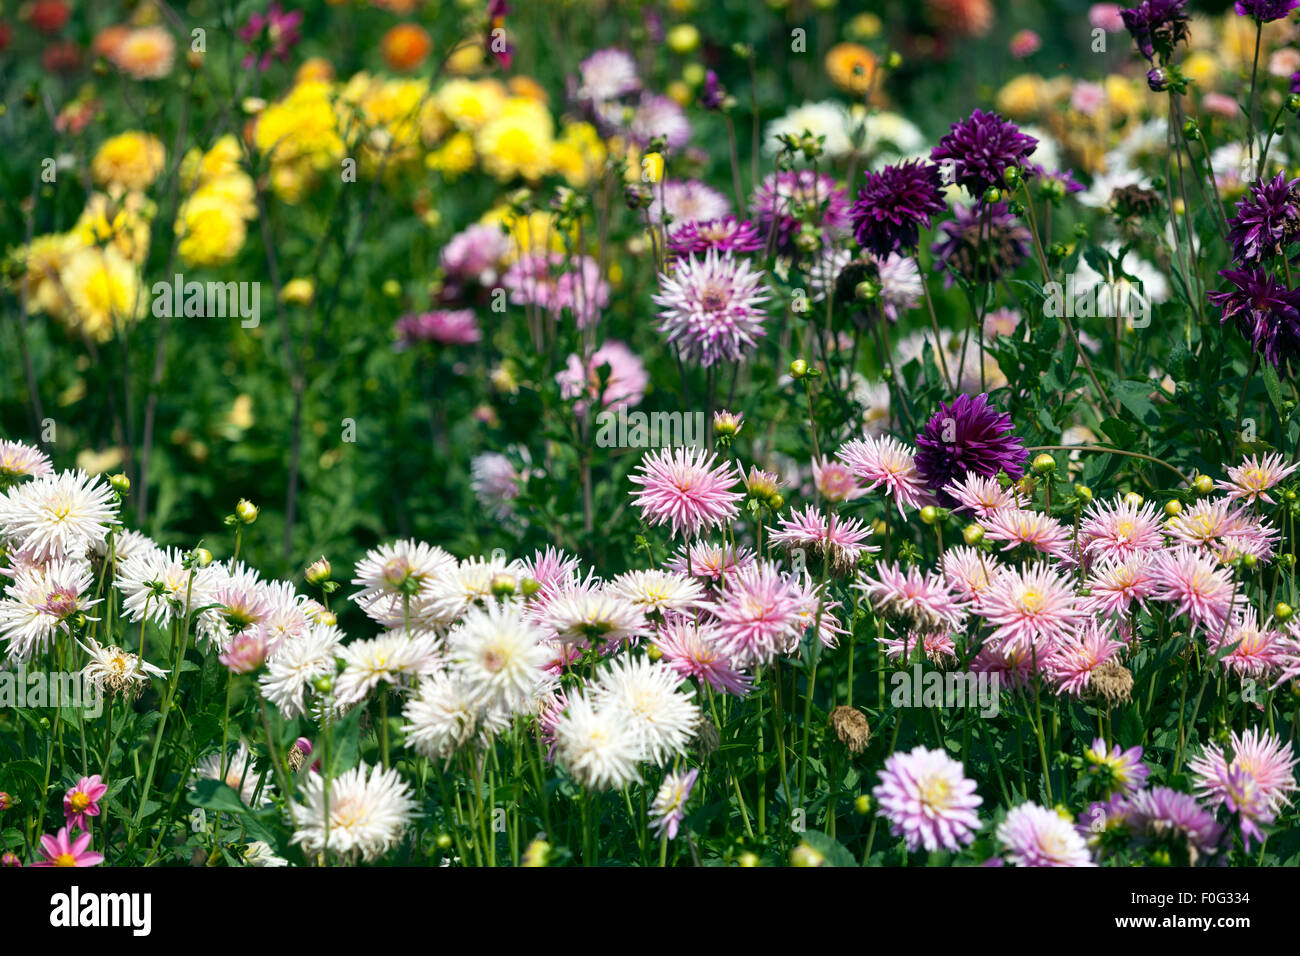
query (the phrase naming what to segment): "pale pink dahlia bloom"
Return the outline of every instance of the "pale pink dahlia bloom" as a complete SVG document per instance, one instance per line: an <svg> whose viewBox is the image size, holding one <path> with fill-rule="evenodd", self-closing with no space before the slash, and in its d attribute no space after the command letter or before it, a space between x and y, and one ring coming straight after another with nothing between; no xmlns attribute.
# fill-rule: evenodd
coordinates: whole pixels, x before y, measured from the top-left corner
<svg viewBox="0 0 1300 956"><path fill-rule="evenodd" d="M804 602L799 584L770 561L758 561L743 568L728 579L713 611L717 626L717 646L737 663L746 666L768 663L780 654L790 653L798 644L806 625L803 618Z"/></svg>
<svg viewBox="0 0 1300 956"><path fill-rule="evenodd" d="M1211 630L1218 630L1224 627L1236 598L1236 590L1230 573L1222 567L1207 553L1187 546L1182 546L1169 550L1157 552L1152 560L1151 571L1154 586L1153 597L1175 605L1177 614L1186 614L1194 626L1203 626Z"/></svg>
<svg viewBox="0 0 1300 956"><path fill-rule="evenodd" d="M1245 459L1241 465L1227 468L1228 480L1215 481L1217 487L1227 492L1229 498L1264 502L1275 504L1274 499L1266 493L1297 470L1298 464L1286 464L1281 454L1270 454L1262 457L1252 456Z"/></svg>
<svg viewBox="0 0 1300 956"><path fill-rule="evenodd" d="M1160 520L1153 504L1119 498L1108 503L1094 502L1085 512L1078 531L1087 555L1120 562L1136 553L1160 549L1164 543Z"/></svg>
<svg viewBox="0 0 1300 956"><path fill-rule="evenodd" d="M630 480L642 488L631 493L644 519L652 525L670 524L673 536L694 537L703 530L718 527L738 515L738 503L744 495L731 490L741 477L731 462L718 463L716 455L694 446L686 448L665 449L645 457Z"/></svg>
<svg viewBox="0 0 1300 956"><path fill-rule="evenodd" d="M902 619L916 626L929 629L945 626L960 630L965 620L965 605L950 593L942 576L938 572L923 573L913 564L904 573L896 563L880 563L874 568L872 575L862 574L854 585L867 596L875 612L883 616Z"/></svg>
<svg viewBox="0 0 1300 956"><path fill-rule="evenodd" d="M905 514L905 507L919 508L931 502L931 497L916 467L914 453L892 437L877 438L869 435L863 439L848 442L836 452L836 456L848 466L856 477L867 483L865 490L871 491L882 485L886 494L893 497L900 515Z"/></svg>
<svg viewBox="0 0 1300 956"><path fill-rule="evenodd" d="M1012 569L1001 575L990 589L978 611L995 629L989 640L1021 650L1033 649L1040 659L1059 642L1075 634L1085 613L1079 608L1073 588L1059 572L1043 563L1024 568Z"/></svg>
<svg viewBox="0 0 1300 956"><path fill-rule="evenodd" d="M962 764L941 751L918 746L909 753L896 752L887 759L878 784L872 791L880 815L889 821L892 835L903 837L909 850L924 849L931 852L942 849L954 852L971 843L981 824L976 810L982 803L974 782L964 776Z"/></svg>

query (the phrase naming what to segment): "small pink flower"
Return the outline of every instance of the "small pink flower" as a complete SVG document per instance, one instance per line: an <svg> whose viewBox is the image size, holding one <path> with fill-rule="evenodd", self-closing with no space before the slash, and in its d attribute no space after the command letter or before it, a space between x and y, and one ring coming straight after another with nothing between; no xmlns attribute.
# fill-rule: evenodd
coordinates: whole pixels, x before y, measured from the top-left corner
<svg viewBox="0 0 1300 956"><path fill-rule="evenodd" d="M1215 482L1217 487L1226 491L1230 500L1262 501L1272 504L1276 503L1267 492L1295 472L1299 464L1286 464L1280 453L1262 456L1252 456L1245 459L1241 465L1227 468L1229 479Z"/></svg>
<svg viewBox="0 0 1300 956"><path fill-rule="evenodd" d="M32 864L35 867L84 867L97 866L105 860L103 854L89 850L91 835L87 833L82 833L74 839L70 838L68 828L64 827L59 830L57 836L43 835L40 840L43 859Z"/></svg>
<svg viewBox="0 0 1300 956"><path fill-rule="evenodd" d="M1091 26L1105 30L1111 33L1121 33L1125 28L1119 4L1111 3L1096 3L1091 6L1088 13L1088 19Z"/></svg>
<svg viewBox="0 0 1300 956"><path fill-rule="evenodd" d="M88 830L87 818L100 815L101 811L99 803L108 790L108 786L102 783L100 775L96 774L89 777L82 777L77 784L66 793L63 803L66 821L69 828Z"/></svg>
<svg viewBox="0 0 1300 956"><path fill-rule="evenodd" d="M1010 40L1010 51L1012 56L1017 59L1025 59L1041 48L1041 41L1037 33L1028 29L1023 29L1016 32Z"/></svg>

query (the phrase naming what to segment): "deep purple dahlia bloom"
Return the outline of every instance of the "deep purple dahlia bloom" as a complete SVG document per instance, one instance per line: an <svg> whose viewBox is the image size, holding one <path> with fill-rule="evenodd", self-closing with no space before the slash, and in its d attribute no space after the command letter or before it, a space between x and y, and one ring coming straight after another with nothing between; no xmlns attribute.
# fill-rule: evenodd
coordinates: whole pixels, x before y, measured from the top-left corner
<svg viewBox="0 0 1300 956"><path fill-rule="evenodd" d="M1176 45L1188 37L1188 15L1185 9L1186 0L1143 0L1136 7L1120 10L1121 18L1143 55L1151 62L1158 53L1162 59L1168 59Z"/></svg>
<svg viewBox="0 0 1300 956"><path fill-rule="evenodd" d="M1300 0L1235 0L1234 9L1237 14L1244 17L1250 17L1261 23L1266 23L1284 18L1293 10L1300 6Z"/></svg>
<svg viewBox="0 0 1300 956"><path fill-rule="evenodd" d="M931 491L946 508L952 506L952 499L941 490L952 480L959 481L972 472L989 478L1004 470L1012 478L1022 477L1027 455L1024 445L1012 432L1011 416L990 406L987 394L959 395L950 405L942 403L916 439L915 465Z"/></svg>
<svg viewBox="0 0 1300 956"><path fill-rule="evenodd" d="M1242 334L1250 339L1255 349L1276 367L1295 362L1300 358L1300 291L1290 290L1271 273L1257 267L1237 270L1222 270L1219 274L1230 282L1235 288L1208 293L1208 299L1222 310L1222 322L1233 318Z"/></svg>
<svg viewBox="0 0 1300 956"><path fill-rule="evenodd" d="M1231 223L1229 238L1233 245L1234 258L1243 266L1257 263L1266 256L1282 251L1300 235L1300 179L1286 180L1282 172L1271 180L1252 184L1248 195L1237 203L1237 216Z"/></svg>
<svg viewBox="0 0 1300 956"><path fill-rule="evenodd" d="M884 167L881 171L865 173L866 183L859 191L850 213L856 240L862 248L882 258L896 252L909 253L915 250L919 242L920 226L930 227L932 215L945 209L941 171L937 165L919 160Z"/></svg>
<svg viewBox="0 0 1300 956"><path fill-rule="evenodd" d="M946 162L951 164L951 180L967 189L972 196L980 197L990 187L1004 188L1004 173L1009 167L1021 167L1038 146L1038 140L1024 133L1014 124L995 112L985 112L977 108L967 120L952 124L951 129L932 150L931 159L942 166Z"/></svg>

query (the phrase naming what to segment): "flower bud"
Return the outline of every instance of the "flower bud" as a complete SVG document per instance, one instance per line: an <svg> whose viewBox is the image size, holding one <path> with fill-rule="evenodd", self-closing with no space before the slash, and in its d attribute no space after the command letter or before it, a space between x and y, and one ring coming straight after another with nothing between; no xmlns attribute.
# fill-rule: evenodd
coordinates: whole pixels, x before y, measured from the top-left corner
<svg viewBox="0 0 1300 956"><path fill-rule="evenodd" d="M1127 506L1135 508L1140 506L1144 500L1142 496L1135 492L1128 492L1123 499L1123 503Z"/></svg>
<svg viewBox="0 0 1300 956"><path fill-rule="evenodd" d="M1163 68L1157 67L1148 71L1147 76L1148 87L1154 92L1163 92L1169 89L1170 83L1170 79L1168 71Z"/></svg>
<svg viewBox="0 0 1300 956"><path fill-rule="evenodd" d="M854 801L854 808L857 813L864 816L871 812L872 805L871 797L867 794L859 794Z"/></svg>
<svg viewBox="0 0 1300 956"><path fill-rule="evenodd" d="M517 582L515 576L504 571L493 576L490 584L492 595L499 597L505 597L515 593L517 586Z"/></svg>
<svg viewBox="0 0 1300 956"><path fill-rule="evenodd" d="M927 525L934 525L937 519L937 509L933 506L927 505L920 508L920 517L922 522Z"/></svg>
<svg viewBox="0 0 1300 956"><path fill-rule="evenodd" d="M1166 516L1171 518L1177 516L1182 513L1182 506L1180 502L1175 499L1171 499L1163 505L1163 511Z"/></svg>
<svg viewBox="0 0 1300 956"><path fill-rule="evenodd" d="M1274 617L1280 622L1286 622L1293 616L1294 612L1293 608L1289 605L1283 602L1279 602L1275 605L1274 612Z"/></svg>
<svg viewBox="0 0 1300 956"><path fill-rule="evenodd" d="M258 507L248 500L241 498L236 505L235 512L237 519L242 523L247 524L251 524L256 521L260 511Z"/></svg>
<svg viewBox="0 0 1300 956"><path fill-rule="evenodd" d="M1085 503L1090 503L1093 499L1093 493L1089 486L1079 484L1075 484L1074 491L1078 498Z"/></svg>
<svg viewBox="0 0 1300 956"><path fill-rule="evenodd" d="M789 371L794 379L800 380L807 376L809 368L808 363L802 359L796 359L790 363Z"/></svg>
<svg viewBox="0 0 1300 956"><path fill-rule="evenodd" d="M1201 495L1207 495L1212 493L1214 489L1214 480L1207 475L1201 474L1194 479L1192 486L1195 492Z"/></svg>
<svg viewBox="0 0 1300 956"><path fill-rule="evenodd" d="M130 479L124 473L119 473L112 475L109 479L109 483L111 488L120 495L124 495L129 492L131 485Z"/></svg>
<svg viewBox="0 0 1300 956"><path fill-rule="evenodd" d="M309 585L318 586L330 581L332 570L329 560L322 556L307 567L305 571L305 579Z"/></svg>
<svg viewBox="0 0 1300 956"><path fill-rule="evenodd" d="M985 535L985 531L980 525L972 523L963 530L963 539L967 545L974 547L984 540Z"/></svg>
<svg viewBox="0 0 1300 956"><path fill-rule="evenodd" d="M195 566L202 568L208 567L213 561L213 556L209 550L205 548L200 547L194 549L193 554Z"/></svg>
<svg viewBox="0 0 1300 956"><path fill-rule="evenodd" d="M880 284L869 280L865 280L856 284L854 291L855 298L864 302L872 302L879 298L881 291Z"/></svg>
<svg viewBox="0 0 1300 956"><path fill-rule="evenodd" d="M1052 455L1046 453L1042 453L1035 457L1032 464L1033 473L1043 476L1049 475L1055 471L1056 467L1056 462Z"/></svg>
<svg viewBox="0 0 1300 956"><path fill-rule="evenodd" d="M1292 113L1300 112L1300 94L1292 93L1286 98L1286 109Z"/></svg>
<svg viewBox="0 0 1300 956"><path fill-rule="evenodd" d="M758 867L760 863L759 857L752 852L747 851L739 855L737 861L739 866L745 868L751 868Z"/></svg>
<svg viewBox="0 0 1300 956"><path fill-rule="evenodd" d="M1002 198L1002 192L996 186L990 186L985 191L983 195L983 201L988 204L992 204L1000 202Z"/></svg>

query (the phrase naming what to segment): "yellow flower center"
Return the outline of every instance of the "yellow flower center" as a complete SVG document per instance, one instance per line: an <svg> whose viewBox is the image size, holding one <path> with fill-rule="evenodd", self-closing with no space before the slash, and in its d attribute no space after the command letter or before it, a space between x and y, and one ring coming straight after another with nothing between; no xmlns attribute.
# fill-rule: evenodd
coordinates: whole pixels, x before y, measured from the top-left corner
<svg viewBox="0 0 1300 956"><path fill-rule="evenodd" d="M59 867L76 867L76 862L75 857L70 853L64 853L59 855L52 861L54 866Z"/></svg>
<svg viewBox="0 0 1300 956"><path fill-rule="evenodd" d="M84 811L90 804L90 799L86 793L82 792L76 792L71 797L69 801L70 805L74 811L79 812Z"/></svg>
<svg viewBox="0 0 1300 956"><path fill-rule="evenodd" d="M1024 593L1021 600L1022 607L1026 612L1035 613L1041 609L1044 603L1043 598L1037 591L1029 590Z"/></svg>

